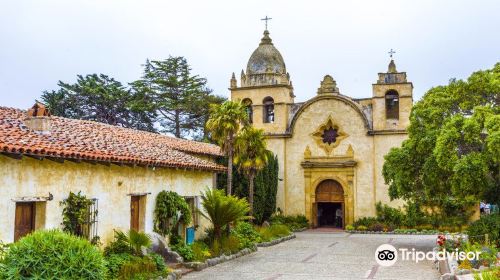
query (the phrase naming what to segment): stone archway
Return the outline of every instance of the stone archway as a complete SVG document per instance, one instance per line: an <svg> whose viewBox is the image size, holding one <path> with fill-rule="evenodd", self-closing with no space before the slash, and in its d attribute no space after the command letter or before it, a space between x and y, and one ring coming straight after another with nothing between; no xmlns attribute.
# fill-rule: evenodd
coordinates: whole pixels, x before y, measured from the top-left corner
<svg viewBox="0 0 500 280"><path fill-rule="evenodd" d="M313 206L313 222L314 226L325 227L329 227L344 228L345 224L345 196L343 187L338 181L331 179L327 179L320 182L317 186L315 192L315 202Z"/></svg>

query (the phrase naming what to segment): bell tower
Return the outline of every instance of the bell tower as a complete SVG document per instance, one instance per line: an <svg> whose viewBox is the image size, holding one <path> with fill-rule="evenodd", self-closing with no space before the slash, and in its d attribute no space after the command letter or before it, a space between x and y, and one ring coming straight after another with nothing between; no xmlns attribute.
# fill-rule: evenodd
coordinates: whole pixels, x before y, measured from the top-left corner
<svg viewBox="0 0 500 280"><path fill-rule="evenodd" d="M373 95L373 131L403 131L409 126L409 118L413 102L413 84L407 80L406 72L398 72L394 61L392 57L393 51L391 50L390 54L391 58L387 72L378 73L378 79L376 83L372 85Z"/></svg>
<svg viewBox="0 0 500 280"><path fill-rule="evenodd" d="M264 130L267 135L277 135L285 133L289 119L289 108L294 102L293 86L286 68L283 58L280 53L275 47L269 35L269 31L266 29L259 45L249 58L246 69L241 71L239 87L235 74L233 72L230 82L231 100L236 101L240 101L247 106L247 110L250 119L254 127Z"/></svg>

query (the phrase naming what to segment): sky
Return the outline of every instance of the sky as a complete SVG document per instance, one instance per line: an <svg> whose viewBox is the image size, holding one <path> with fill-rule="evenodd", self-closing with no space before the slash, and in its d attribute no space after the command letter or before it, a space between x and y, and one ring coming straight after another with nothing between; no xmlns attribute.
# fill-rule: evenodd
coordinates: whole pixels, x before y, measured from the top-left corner
<svg viewBox="0 0 500 280"><path fill-rule="evenodd" d="M186 57L194 73L207 78L209 87L217 94L227 96L230 76L233 71L239 76L241 69L245 69L248 59L260 41L264 28L263 17L270 16L269 29L273 42L283 56L294 86L297 103L313 97L324 75L333 75L342 94L357 98L372 97L371 85L376 81L378 72L386 71L389 60L388 52L392 47L396 52L394 56L398 70L407 72L408 78L414 84L414 99L418 100L430 87L447 84L450 78L466 78L474 71L491 68L500 58L500 1L426 1L334 1L298 0L198 1L186 0L168 1L136 0L64 0L4 1L0 4L0 106L28 109L45 90L56 90L58 80L74 83L78 74L104 73L126 84L140 78L145 59L166 59L169 55Z"/></svg>

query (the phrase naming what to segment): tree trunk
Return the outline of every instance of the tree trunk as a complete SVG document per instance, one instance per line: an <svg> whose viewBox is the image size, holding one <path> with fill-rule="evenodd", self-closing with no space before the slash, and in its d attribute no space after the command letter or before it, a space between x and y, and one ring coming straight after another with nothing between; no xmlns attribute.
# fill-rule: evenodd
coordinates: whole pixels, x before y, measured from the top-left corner
<svg viewBox="0 0 500 280"><path fill-rule="evenodd" d="M227 189L226 191L227 195L231 195L232 193L232 181L233 157L233 149L232 145L229 146L228 155L228 161L227 180Z"/></svg>
<svg viewBox="0 0 500 280"><path fill-rule="evenodd" d="M175 110L175 135L178 139L179 138L181 137L180 124L180 112L179 110Z"/></svg>
<svg viewBox="0 0 500 280"><path fill-rule="evenodd" d="M249 176L249 195L248 202L249 200L250 210L249 215L252 216L253 216L253 212L254 196L254 178L255 176L252 172Z"/></svg>

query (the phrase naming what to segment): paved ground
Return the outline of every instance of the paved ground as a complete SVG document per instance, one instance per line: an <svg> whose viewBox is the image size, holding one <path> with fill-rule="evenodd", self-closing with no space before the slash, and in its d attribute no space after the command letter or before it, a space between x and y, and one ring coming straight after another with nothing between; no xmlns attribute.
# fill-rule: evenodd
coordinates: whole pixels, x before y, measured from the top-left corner
<svg viewBox="0 0 500 280"><path fill-rule="evenodd" d="M296 234L298 238L267 248L261 248L255 253L208 268L200 272L195 272L185 275L182 279L239 280L253 279L272 280L305 280L316 279L320 280L333 279L417 279L428 280L439 279L438 273L431 262L427 261L417 263L406 261L399 261L391 267L382 267L377 265L374 256L375 251L378 246L388 242L397 248L401 247L426 251L432 250L436 236L391 235L379 235L351 234L340 232L329 232L308 231Z"/></svg>

